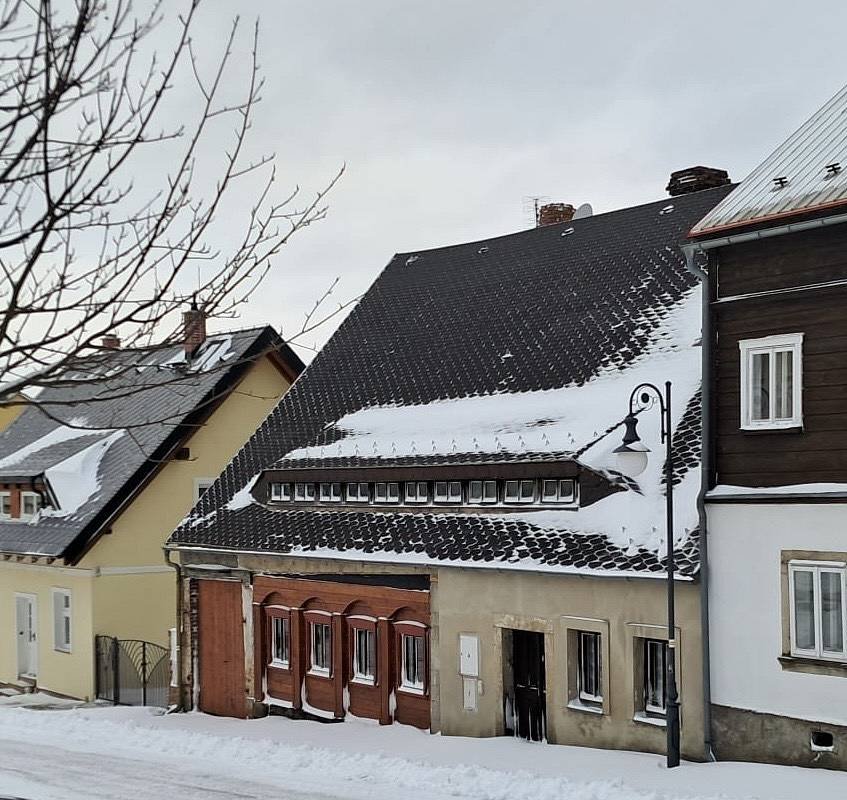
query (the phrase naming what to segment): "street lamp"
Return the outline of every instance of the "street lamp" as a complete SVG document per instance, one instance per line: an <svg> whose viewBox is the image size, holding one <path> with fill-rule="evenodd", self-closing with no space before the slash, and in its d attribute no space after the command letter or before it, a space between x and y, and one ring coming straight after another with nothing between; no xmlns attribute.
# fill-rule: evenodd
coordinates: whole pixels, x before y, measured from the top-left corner
<svg viewBox="0 0 847 800"><path fill-rule="evenodd" d="M667 767L677 767L680 762L680 728L678 695L676 679L675 638L675 588L674 584L675 560L673 526L673 475L671 417L671 382L667 381L664 393L655 385L648 383L641 384L632 391L629 402L629 412L624 421L625 431L622 444L615 450L620 470L623 474L634 477L642 473L647 465L649 449L641 441L637 433L637 417L634 411L636 397L640 395L639 399L642 407L647 405L653 395L657 398L661 415L661 442L666 445L665 467L667 568L668 644L666 703Z"/></svg>

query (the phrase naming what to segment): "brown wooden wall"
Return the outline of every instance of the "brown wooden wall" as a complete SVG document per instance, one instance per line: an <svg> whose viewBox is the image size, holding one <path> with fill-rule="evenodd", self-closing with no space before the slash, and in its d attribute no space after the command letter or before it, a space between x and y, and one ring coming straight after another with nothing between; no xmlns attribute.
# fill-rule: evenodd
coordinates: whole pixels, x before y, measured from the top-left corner
<svg viewBox="0 0 847 800"><path fill-rule="evenodd" d="M428 686L422 696L398 689L400 634L405 631L401 621L419 622L429 651L428 630L430 619L429 592L391 587L293 578L276 578L257 576L254 582L254 615L256 680L259 687L264 682L269 696L299 710L304 704L341 719L346 713L378 720L385 725L395 721L425 729L430 727L430 702ZM352 627L371 625L353 619L357 617L373 618L372 628L376 631L376 681L372 686L352 681ZM327 677L309 674L309 620L320 619L328 612L332 628L332 674ZM271 617L285 614L290 620L290 663L287 669L271 664Z"/></svg>
<svg viewBox="0 0 847 800"><path fill-rule="evenodd" d="M215 715L244 718L247 714L244 656L244 641L242 599L242 587L240 582L217 580L199 580L197 600L198 607L199 705L202 711Z"/></svg>
<svg viewBox="0 0 847 800"><path fill-rule="evenodd" d="M715 438L714 448L717 483L753 486L769 486L816 482L847 482L847 287L830 287L713 304L713 325L716 332L712 408ZM791 235L721 249L718 254L717 285L721 297L801 286L824 281L847 280L847 225L830 229ZM740 426L740 363L739 340L803 332L802 393L803 429L780 431L741 431Z"/></svg>

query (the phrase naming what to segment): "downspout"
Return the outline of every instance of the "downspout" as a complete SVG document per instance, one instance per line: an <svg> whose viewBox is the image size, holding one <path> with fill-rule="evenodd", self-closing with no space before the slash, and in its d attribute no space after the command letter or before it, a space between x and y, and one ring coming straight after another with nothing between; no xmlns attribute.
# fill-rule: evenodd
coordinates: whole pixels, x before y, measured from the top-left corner
<svg viewBox="0 0 847 800"><path fill-rule="evenodd" d="M709 761L715 761L712 736L710 642L709 631L709 586L707 517L705 503L705 496L710 487L711 463L711 403L712 337L710 307L711 303L710 286L707 273L695 263L696 252L704 252L695 245L687 244L682 247L686 261L686 269L700 281L702 288L701 333L701 484L697 499L697 506L699 522L699 557L701 637L704 756Z"/></svg>
<svg viewBox="0 0 847 800"><path fill-rule="evenodd" d="M175 570L176 588L176 610L177 652L175 662L176 676L175 676L178 700L176 710L185 710L183 700L182 639L183 604L182 585L182 573L180 564L171 561L171 550L167 547L163 547L164 557L166 564Z"/></svg>

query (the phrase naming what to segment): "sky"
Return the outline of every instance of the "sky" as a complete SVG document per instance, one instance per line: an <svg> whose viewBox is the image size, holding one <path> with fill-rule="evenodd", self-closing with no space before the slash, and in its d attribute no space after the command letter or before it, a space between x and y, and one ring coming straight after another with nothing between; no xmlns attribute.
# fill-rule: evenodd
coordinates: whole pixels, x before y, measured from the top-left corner
<svg viewBox="0 0 847 800"><path fill-rule="evenodd" d="M506 2L502 0L369 0L359 3L348 0L239 0L242 27L235 49L236 71L245 64L251 24L260 19L260 65L266 82L249 141L255 152L275 152L280 193L298 183L305 198L326 185L342 164L346 171L328 198L327 219L297 234L276 259L268 278L237 320L214 323L221 327L269 323L293 337L314 300L338 277L332 300L345 303L364 293L393 254L511 233L533 225L527 197L592 205L596 213L661 199L671 171L697 164L725 168L738 181L843 85L843 33L847 16L844 2L652 2ZM204 0L193 34L198 50L211 64L233 19L233 5L225 0ZM303 346L321 347L344 314L297 341ZM300 347L299 354L308 361L313 351Z"/></svg>

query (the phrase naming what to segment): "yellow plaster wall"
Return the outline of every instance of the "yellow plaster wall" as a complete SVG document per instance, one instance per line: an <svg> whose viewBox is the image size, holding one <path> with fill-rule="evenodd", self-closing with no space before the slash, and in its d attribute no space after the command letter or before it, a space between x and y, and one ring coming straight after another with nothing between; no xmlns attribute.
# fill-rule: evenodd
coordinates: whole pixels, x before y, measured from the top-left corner
<svg viewBox="0 0 847 800"><path fill-rule="evenodd" d="M25 407L24 405L0 405L0 433L4 430L22 413Z"/></svg>
<svg viewBox="0 0 847 800"><path fill-rule="evenodd" d="M0 683L17 683L17 643L15 597L17 593L36 595L37 607L38 687L50 691L90 700L94 693L93 653L94 641L92 594L93 574L83 570L53 568L48 566L0 563L0 642L9 645L0 647ZM54 650L52 588L71 590L71 652L67 653Z"/></svg>

